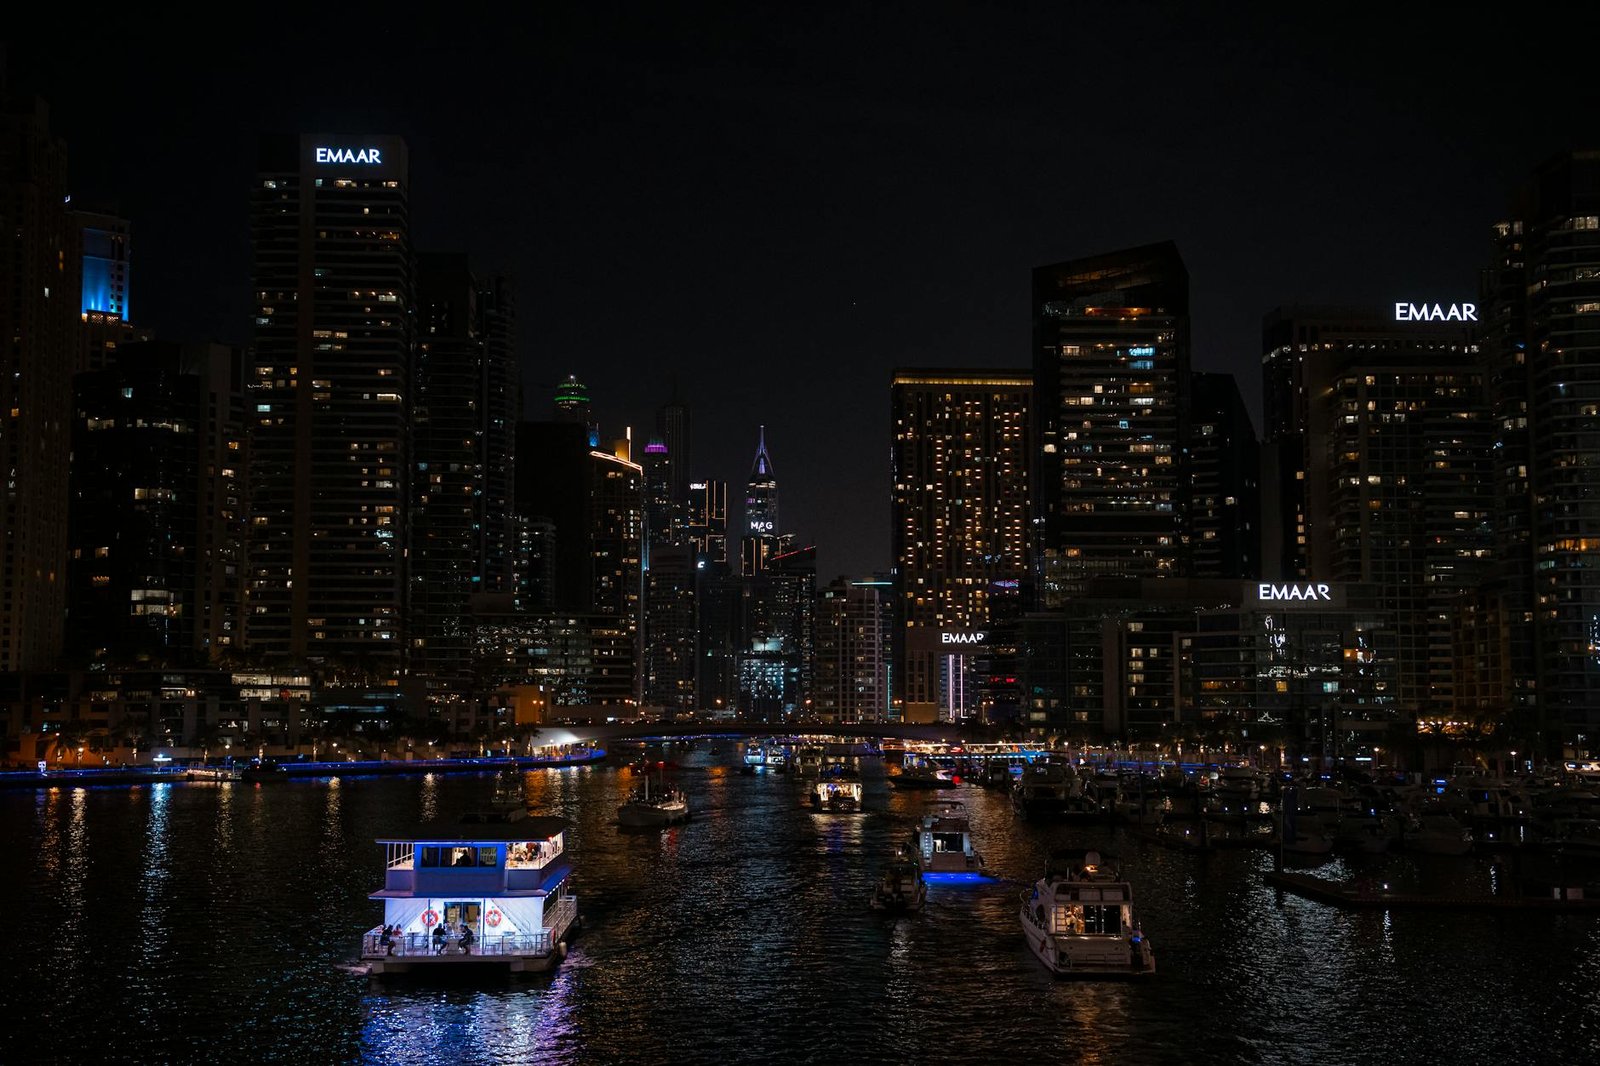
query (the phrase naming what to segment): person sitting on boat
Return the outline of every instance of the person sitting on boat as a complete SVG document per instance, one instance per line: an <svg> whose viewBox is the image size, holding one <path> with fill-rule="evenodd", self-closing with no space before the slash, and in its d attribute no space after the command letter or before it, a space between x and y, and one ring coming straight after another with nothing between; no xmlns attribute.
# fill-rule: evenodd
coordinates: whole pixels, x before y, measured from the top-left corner
<svg viewBox="0 0 1600 1066"><path fill-rule="evenodd" d="M393 955L393 946L392 927L386 923L382 929L379 944L386 949L385 955Z"/></svg>
<svg viewBox="0 0 1600 1066"><path fill-rule="evenodd" d="M434 927L432 934L434 945L434 954L443 954L446 946L447 929L442 922Z"/></svg>
<svg viewBox="0 0 1600 1066"><path fill-rule="evenodd" d="M459 943L461 950L463 954L470 954L470 947L475 938L470 926L463 922L461 925L461 933Z"/></svg>

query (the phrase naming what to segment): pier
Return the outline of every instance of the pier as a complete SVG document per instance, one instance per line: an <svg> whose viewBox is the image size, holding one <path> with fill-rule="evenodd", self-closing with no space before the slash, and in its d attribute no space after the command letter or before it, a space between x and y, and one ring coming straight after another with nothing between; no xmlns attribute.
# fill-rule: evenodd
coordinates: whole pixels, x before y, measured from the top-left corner
<svg viewBox="0 0 1600 1066"><path fill-rule="evenodd" d="M1540 910L1550 912L1600 914L1600 898L1585 898L1580 888L1557 888L1548 896L1515 895L1505 896L1446 896L1399 893L1369 886L1344 885L1314 876L1280 871L1269 871L1262 876L1274 887L1312 901L1345 909L1385 910L1398 909L1423 910Z"/></svg>

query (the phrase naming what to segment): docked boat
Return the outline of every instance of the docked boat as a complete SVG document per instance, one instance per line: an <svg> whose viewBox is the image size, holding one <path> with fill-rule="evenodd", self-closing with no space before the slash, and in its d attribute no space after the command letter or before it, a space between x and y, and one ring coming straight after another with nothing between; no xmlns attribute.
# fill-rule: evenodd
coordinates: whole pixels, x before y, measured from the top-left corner
<svg viewBox="0 0 1600 1066"><path fill-rule="evenodd" d="M690 810L686 794L680 789L667 787L662 777L658 776L656 787L652 789L650 776L646 773L641 784L617 810L619 824L626 827L641 828L661 827L684 822L689 818Z"/></svg>
<svg viewBox="0 0 1600 1066"><path fill-rule="evenodd" d="M1021 895L1020 923L1031 950L1055 975L1091 978L1147 976L1155 972L1154 952L1133 917L1131 884L1123 880L1106 855L1090 850L1055 853L1031 892Z"/></svg>
<svg viewBox="0 0 1600 1066"><path fill-rule="evenodd" d="M875 910L890 911L917 911L922 909L926 899L926 886L919 863L903 854L882 867L870 904Z"/></svg>
<svg viewBox="0 0 1600 1066"><path fill-rule="evenodd" d="M955 788L959 784L951 770L928 763L923 762L902 766L901 771L889 779L894 788L904 790L939 790Z"/></svg>
<svg viewBox="0 0 1600 1066"><path fill-rule="evenodd" d="M840 812L860 811L862 798L862 785L859 773L841 765L832 765L823 769L812 784L810 799L813 809Z"/></svg>
<svg viewBox="0 0 1600 1066"><path fill-rule="evenodd" d="M566 953L566 942L577 923L577 901L571 887L572 869L563 849L567 822L555 817L529 817L521 809L505 814L482 815L453 824L428 824L410 833L378 838L387 853L384 887L368 898L384 902L383 922L362 937L361 964L369 974L444 973L471 966L496 968L507 973L537 972L557 966Z"/></svg>
<svg viewBox="0 0 1600 1066"><path fill-rule="evenodd" d="M923 817L909 842L923 873L950 874L976 874L981 871L983 860L973 847L969 823L963 806L957 802L945 802L935 811Z"/></svg>
<svg viewBox="0 0 1600 1066"><path fill-rule="evenodd" d="M781 746L770 742L748 745L744 754L744 773L765 772L786 772L789 761L787 751Z"/></svg>

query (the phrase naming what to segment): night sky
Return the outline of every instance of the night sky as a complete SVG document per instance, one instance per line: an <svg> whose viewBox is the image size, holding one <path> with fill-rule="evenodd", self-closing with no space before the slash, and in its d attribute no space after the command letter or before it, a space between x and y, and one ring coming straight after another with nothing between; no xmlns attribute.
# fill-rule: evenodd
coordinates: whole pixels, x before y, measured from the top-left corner
<svg viewBox="0 0 1600 1066"><path fill-rule="evenodd" d="M398 6L294 19L287 8L240 8L228 18L257 17L253 38L162 15L184 38L164 37L126 17L98 23L76 9L8 44L10 86L43 94L69 147L75 203L106 203L134 220L133 318L172 339L249 340L247 201L260 131L388 132L405 136L411 149L413 238L418 249L468 251L477 266L516 274L527 413L545 418L555 380L574 371L589 384L605 432L648 436L675 378L695 415L695 475L727 478L739 494L764 422L788 529L819 545L819 580L888 567L888 380L896 365L1028 366L1031 267L1170 237L1192 274L1196 368L1234 371L1259 422L1260 316L1277 304L1473 300L1490 233L1514 186L1546 155L1599 142L1600 87L1591 70L1595 9L1559 8L1548 25L1492 24L1462 8L1316 5L1314 20L1287 6L1060 4L749 6L736 12L544 11L517 23L449 18L468 5L438 5L422 23Z"/></svg>

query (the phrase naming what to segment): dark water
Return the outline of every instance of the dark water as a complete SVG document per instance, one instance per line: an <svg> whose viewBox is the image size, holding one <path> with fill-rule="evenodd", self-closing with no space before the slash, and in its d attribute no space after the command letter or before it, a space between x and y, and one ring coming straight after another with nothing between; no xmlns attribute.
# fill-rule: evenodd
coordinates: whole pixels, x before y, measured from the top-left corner
<svg viewBox="0 0 1600 1066"><path fill-rule="evenodd" d="M932 886L925 913L888 920L866 906L878 867L936 794L891 791L878 764L867 762L864 814L818 815L803 807L804 783L794 775L742 776L733 744L672 753L697 813L689 825L627 834L613 824L630 776L602 766L497 778L367 779L58 790L0 795L0 891L11 912L10 956L0 968L0 1062L608 1063L695 1062L1491 1063L1600 1062L1600 919L1521 913L1341 913L1264 888L1265 851L1194 856L1123 838L1114 831L1017 823L1003 795L961 788L994 884ZM558 974L458 987L377 986L338 969L382 911L365 896L382 882L378 833L522 791L535 811L567 816L585 930ZM1159 972L1148 984L1076 983L1053 979L1022 944L1016 901L1054 847L1095 844L1115 851L1136 888L1135 911L1157 951ZM1391 857L1362 868L1390 880L1487 890L1492 871L1484 860ZM1356 869L1335 861L1319 872L1342 877Z"/></svg>

